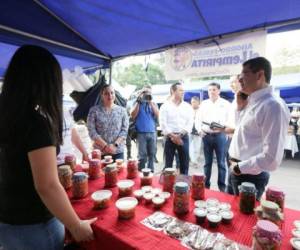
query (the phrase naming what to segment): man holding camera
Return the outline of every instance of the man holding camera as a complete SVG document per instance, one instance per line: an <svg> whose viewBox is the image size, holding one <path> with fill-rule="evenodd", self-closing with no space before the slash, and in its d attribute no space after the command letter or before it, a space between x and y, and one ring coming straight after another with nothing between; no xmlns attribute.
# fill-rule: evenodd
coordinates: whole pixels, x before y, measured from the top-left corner
<svg viewBox="0 0 300 250"><path fill-rule="evenodd" d="M139 161L139 170L144 169L147 161L147 167L153 171L154 171L154 163L156 151L156 119L158 118L159 112L157 105L152 101L152 97L151 92L152 91L151 86L147 85L142 90L138 97L136 102L133 107L131 113L131 117L135 120L135 124L137 132L138 159Z"/></svg>

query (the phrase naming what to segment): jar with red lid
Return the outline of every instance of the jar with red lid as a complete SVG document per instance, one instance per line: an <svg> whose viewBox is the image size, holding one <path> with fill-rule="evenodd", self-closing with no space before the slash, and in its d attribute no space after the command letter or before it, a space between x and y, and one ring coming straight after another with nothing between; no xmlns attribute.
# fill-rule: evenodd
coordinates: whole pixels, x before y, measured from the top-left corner
<svg viewBox="0 0 300 250"><path fill-rule="evenodd" d="M118 173L116 165L112 164L109 165L108 165L104 168L105 176L105 186L108 187L115 187L117 183L118 179Z"/></svg>
<svg viewBox="0 0 300 250"><path fill-rule="evenodd" d="M69 165L62 165L58 167L58 173L60 182L65 189L69 189L72 185L72 171Z"/></svg>
<svg viewBox="0 0 300 250"><path fill-rule="evenodd" d="M281 250L282 234L278 226L271 222L266 220L259 220L253 230L253 243L252 241L253 250Z"/></svg>
<svg viewBox="0 0 300 250"><path fill-rule="evenodd" d="M73 182L72 189L73 198L78 199L85 197L88 193L88 181L87 174L83 172L78 172L73 174L72 181Z"/></svg>
<svg viewBox="0 0 300 250"><path fill-rule="evenodd" d="M205 175L200 173L198 174L194 174L192 177L192 189L191 187L192 198L196 200L204 200L205 198Z"/></svg>
<svg viewBox="0 0 300 250"><path fill-rule="evenodd" d="M152 184L153 175L151 171L152 170L148 168L144 168L143 170L142 168L142 172L140 176L141 176L141 186L151 186Z"/></svg>
<svg viewBox="0 0 300 250"><path fill-rule="evenodd" d="M89 164L89 178L92 179L96 179L100 177L101 175L101 161L98 159L90 159Z"/></svg>
<svg viewBox="0 0 300 250"><path fill-rule="evenodd" d="M187 183L183 182L177 182L174 186L174 192L173 209L174 213L178 215L185 214L189 212L189 186Z"/></svg>
<svg viewBox="0 0 300 250"><path fill-rule="evenodd" d="M91 154L92 159L97 159L101 160L101 155L102 155L100 150L98 149L94 149Z"/></svg>
<svg viewBox="0 0 300 250"><path fill-rule="evenodd" d="M72 154L67 154L66 156L65 154L64 162L65 160L65 164L70 166L72 171L74 171L76 167L76 157Z"/></svg>
<svg viewBox="0 0 300 250"><path fill-rule="evenodd" d="M267 191L266 192L266 200L268 200L277 203L281 209L282 212L284 209L285 197L285 193L280 189L276 187L268 187Z"/></svg>
<svg viewBox="0 0 300 250"><path fill-rule="evenodd" d="M133 179L137 177L138 175L138 162L137 160L129 159L127 163L127 178L129 179Z"/></svg>
<svg viewBox="0 0 300 250"><path fill-rule="evenodd" d="M176 178L176 170L173 168L167 168L163 171L162 176L163 174L163 191L170 192L168 193L173 193L174 186Z"/></svg>

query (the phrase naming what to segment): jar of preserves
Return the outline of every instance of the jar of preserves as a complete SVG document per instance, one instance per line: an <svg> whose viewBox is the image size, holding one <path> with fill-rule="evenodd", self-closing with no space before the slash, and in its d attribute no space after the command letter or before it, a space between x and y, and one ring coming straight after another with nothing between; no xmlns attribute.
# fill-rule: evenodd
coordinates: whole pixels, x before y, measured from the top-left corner
<svg viewBox="0 0 300 250"><path fill-rule="evenodd" d="M282 239L282 235L280 230L277 225L269 221L265 220L259 220L254 228L253 233L253 243L252 241L253 250L280 250L281 246Z"/></svg>
<svg viewBox="0 0 300 250"><path fill-rule="evenodd" d="M73 174L72 181L73 183L72 188L73 198L78 199L85 197L88 193L88 181L87 174L83 172L78 172Z"/></svg>
<svg viewBox="0 0 300 250"><path fill-rule="evenodd" d="M143 170L142 168L141 179L141 186L151 186L152 184L153 175L151 171L152 170L148 168L144 168Z"/></svg>
<svg viewBox="0 0 300 250"><path fill-rule="evenodd" d="M98 159L90 159L89 164L89 178L92 179L96 179L100 177L101 175L101 161Z"/></svg>
<svg viewBox="0 0 300 250"><path fill-rule="evenodd" d="M191 191L192 195L192 198L196 200L204 200L205 198L205 175L203 174L194 174L192 177L192 187Z"/></svg>
<svg viewBox="0 0 300 250"><path fill-rule="evenodd" d="M115 187L117 185L118 179L118 173L116 165L112 164L108 164L104 169L105 175L105 186L108 187Z"/></svg>
<svg viewBox="0 0 300 250"><path fill-rule="evenodd" d="M185 214L189 212L189 186L187 183L183 182L177 182L174 186L174 192L173 209L174 213L178 215Z"/></svg>
<svg viewBox="0 0 300 250"><path fill-rule="evenodd" d="M138 175L138 164L137 160L129 159L127 163L127 178L129 179L133 179L137 177Z"/></svg>
<svg viewBox="0 0 300 250"><path fill-rule="evenodd" d="M102 155L100 150L98 149L94 149L91 154L92 159L97 159L101 160L101 155Z"/></svg>
<svg viewBox="0 0 300 250"><path fill-rule="evenodd" d="M240 198L240 210L241 212L246 214L250 214L254 213L254 211L256 200L256 188L254 184L249 182L244 182L239 186Z"/></svg>
<svg viewBox="0 0 300 250"><path fill-rule="evenodd" d="M65 164L70 166L72 171L75 171L76 165L76 157L72 154L67 154L66 156L65 154L64 162L65 160Z"/></svg>
<svg viewBox="0 0 300 250"><path fill-rule="evenodd" d="M173 168L167 168L163 171L162 176L163 174L163 191L170 192L168 193L173 193L174 186L176 178L176 170Z"/></svg>
<svg viewBox="0 0 300 250"><path fill-rule="evenodd" d="M60 182L65 189L69 189L72 185L72 171L69 165L62 165L58 167L58 173Z"/></svg>
<svg viewBox="0 0 300 250"><path fill-rule="evenodd" d="M283 212L284 208L285 198L285 193L280 189L276 187L268 187L267 191L266 192L266 200L268 200L274 202L278 204L282 212Z"/></svg>

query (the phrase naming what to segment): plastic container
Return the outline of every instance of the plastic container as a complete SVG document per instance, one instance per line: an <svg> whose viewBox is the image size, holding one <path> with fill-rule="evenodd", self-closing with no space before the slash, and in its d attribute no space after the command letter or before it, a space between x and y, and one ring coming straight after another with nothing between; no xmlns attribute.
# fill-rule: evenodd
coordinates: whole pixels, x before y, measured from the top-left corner
<svg viewBox="0 0 300 250"><path fill-rule="evenodd" d="M293 249L298 250L300 250L300 238L291 238L290 240L291 246L292 244Z"/></svg>
<svg viewBox="0 0 300 250"><path fill-rule="evenodd" d="M133 193L134 197L138 200L140 201L143 197L144 192L143 191L139 189L140 190L135 190Z"/></svg>
<svg viewBox="0 0 300 250"><path fill-rule="evenodd" d="M198 208L205 208L206 210L207 203L206 205L206 201L200 200L198 200L194 202L194 206Z"/></svg>
<svg viewBox="0 0 300 250"><path fill-rule="evenodd" d="M205 198L205 175L203 174L194 174L192 177L192 186L191 190L192 198L196 200L204 200Z"/></svg>
<svg viewBox="0 0 300 250"><path fill-rule="evenodd" d="M163 174L163 191L170 192L168 193L173 193L175 181L176 179L176 170L173 168L167 168L163 171L162 176Z"/></svg>
<svg viewBox="0 0 300 250"><path fill-rule="evenodd" d="M86 173L82 172L76 172L78 173L74 173L72 179L72 190L73 198L78 199L85 197L88 193L88 178Z"/></svg>
<svg viewBox="0 0 300 250"><path fill-rule="evenodd" d="M112 192L109 190L101 190L94 192L91 197L94 202L94 208L96 209L100 209L107 208L109 205L111 200Z"/></svg>
<svg viewBox="0 0 300 250"><path fill-rule="evenodd" d="M137 160L129 159L127 163L127 178L129 179L133 179L137 177L138 175L138 164Z"/></svg>
<svg viewBox="0 0 300 250"><path fill-rule="evenodd" d="M174 186L174 192L173 209L174 213L178 215L185 214L189 212L189 186L187 183L183 182L176 182Z"/></svg>
<svg viewBox="0 0 300 250"><path fill-rule="evenodd" d="M118 210L118 217L121 219L129 219L134 217L135 213L135 208L138 203L137 199L133 197L123 197L125 198L118 199L116 202L116 206Z"/></svg>
<svg viewBox="0 0 300 250"><path fill-rule="evenodd" d="M119 196L121 197L128 196L132 195L133 191L134 182L131 180L121 180L117 182L117 184L119 191Z"/></svg>
<svg viewBox="0 0 300 250"><path fill-rule="evenodd" d="M210 213L218 213L219 209L219 207L211 206L209 207L207 207L207 212Z"/></svg>
<svg viewBox="0 0 300 250"><path fill-rule="evenodd" d="M221 211L220 214L222 217L222 222L225 224L230 224L234 216L233 212L229 210L223 210L225 211Z"/></svg>
<svg viewBox="0 0 300 250"><path fill-rule="evenodd" d="M207 215L207 219L208 221L209 227L214 228L218 227L218 226L220 223L222 219L221 215L217 213L208 213Z"/></svg>
<svg viewBox="0 0 300 250"><path fill-rule="evenodd" d="M101 176L102 172L101 167L101 161L98 159L90 159L89 164L89 178L92 179L97 179Z"/></svg>
<svg viewBox="0 0 300 250"><path fill-rule="evenodd" d="M97 159L101 160L102 153L101 152L99 149L94 149L91 154L92 159Z"/></svg>
<svg viewBox="0 0 300 250"><path fill-rule="evenodd" d="M229 211L231 209L231 205L230 204L225 202L221 202L219 205L219 209L222 211Z"/></svg>
<svg viewBox="0 0 300 250"><path fill-rule="evenodd" d="M142 189L144 193L151 192L152 192L152 189L154 189L150 186L144 186L140 189Z"/></svg>
<svg viewBox="0 0 300 250"><path fill-rule="evenodd" d="M284 210L285 198L285 193L280 189L276 187L268 187L267 191L266 192L266 200L268 200L274 202L278 204L282 211Z"/></svg>
<svg viewBox="0 0 300 250"><path fill-rule="evenodd" d="M145 200L145 204L150 204L153 198L154 198L154 194L150 192L145 193L143 195L143 199Z"/></svg>
<svg viewBox="0 0 300 250"><path fill-rule="evenodd" d="M280 230L277 225L269 221L265 220L259 220L254 228L253 233L253 243L252 241L253 250L280 250L281 246L282 239L282 235Z"/></svg>
<svg viewBox="0 0 300 250"><path fill-rule="evenodd" d="M196 218L196 220L197 224L201 224L204 223L207 215L207 210L202 208L195 208L194 211L193 211Z"/></svg>
<svg viewBox="0 0 300 250"><path fill-rule="evenodd" d="M58 167L58 174L60 182L65 189L69 189L72 185L72 171L69 165L62 165Z"/></svg>
<svg viewBox="0 0 300 250"><path fill-rule="evenodd" d="M292 235L297 238L300 238L300 229L298 228L294 228L292 231Z"/></svg>
<svg viewBox="0 0 300 250"><path fill-rule="evenodd" d="M165 203L165 199L161 197L154 197L153 199L152 197L152 202L155 209L160 209L163 205Z"/></svg>
<svg viewBox="0 0 300 250"><path fill-rule="evenodd" d="M240 201L239 205L241 213L250 214L254 213L254 211L256 200L256 189L254 184L249 182L243 182L239 187L240 197Z"/></svg>
<svg viewBox="0 0 300 250"><path fill-rule="evenodd" d="M67 154L66 156L65 154L64 162L65 160L65 164L70 166L72 171L75 171L76 165L76 157L72 154Z"/></svg>
<svg viewBox="0 0 300 250"><path fill-rule="evenodd" d="M144 169L142 169L142 173L140 174L141 182L141 186L151 186L152 184L153 174L152 174L150 169L146 168Z"/></svg>
<svg viewBox="0 0 300 250"><path fill-rule="evenodd" d="M116 165L112 164L109 164L111 165L107 165L104 169L105 175L105 186L111 188L116 186L118 181L118 173Z"/></svg>
<svg viewBox="0 0 300 250"><path fill-rule="evenodd" d="M219 201L217 199L213 198L210 198L206 200L206 206L209 207L213 206L214 207L218 207L219 205Z"/></svg>

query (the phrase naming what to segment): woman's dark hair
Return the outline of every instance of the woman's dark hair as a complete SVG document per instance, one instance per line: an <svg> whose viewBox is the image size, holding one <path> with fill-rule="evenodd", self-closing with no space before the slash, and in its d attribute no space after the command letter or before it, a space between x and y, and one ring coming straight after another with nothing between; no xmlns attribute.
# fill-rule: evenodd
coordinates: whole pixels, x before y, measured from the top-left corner
<svg viewBox="0 0 300 250"><path fill-rule="evenodd" d="M62 142L62 81L62 75L60 65L54 56L48 51L42 47L31 45L24 45L17 50L13 56L9 64L5 74L0 99L0 110L1 118L0 127L2 133L8 135L14 135L15 129L20 128L20 124L24 123L28 118L28 113L36 109L44 116L47 120L55 142L61 144Z"/></svg>

